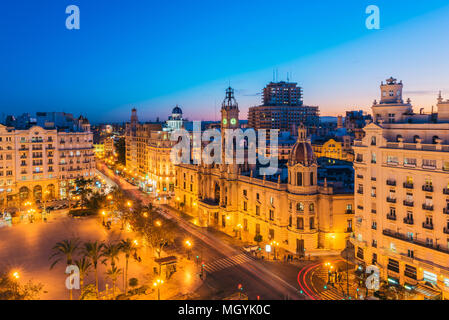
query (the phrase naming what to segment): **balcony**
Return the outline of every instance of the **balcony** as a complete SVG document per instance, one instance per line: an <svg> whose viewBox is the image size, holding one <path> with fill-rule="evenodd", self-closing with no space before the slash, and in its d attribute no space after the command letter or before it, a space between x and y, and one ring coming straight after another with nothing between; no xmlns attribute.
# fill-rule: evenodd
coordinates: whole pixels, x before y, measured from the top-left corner
<svg viewBox="0 0 449 320"><path fill-rule="evenodd" d="M405 217L403 220L404 223L409 225L413 225L414 223L413 219L411 218Z"/></svg>
<svg viewBox="0 0 449 320"><path fill-rule="evenodd" d="M392 186L396 186L396 181L394 180L387 180L386 183L387 185Z"/></svg>
<svg viewBox="0 0 449 320"><path fill-rule="evenodd" d="M433 211L434 210L434 206L432 205L423 204L422 207L422 209L430 211Z"/></svg>
<svg viewBox="0 0 449 320"><path fill-rule="evenodd" d="M413 189L414 186L413 183L409 183L405 182L404 184L403 182L403 187L409 189Z"/></svg>
<svg viewBox="0 0 449 320"><path fill-rule="evenodd" d="M423 221L422 227L429 230L433 230L434 229L433 224L428 223L424 222Z"/></svg>
<svg viewBox="0 0 449 320"><path fill-rule="evenodd" d="M414 206L414 202L413 201L405 200L403 202L404 207L405 206L412 207Z"/></svg>
<svg viewBox="0 0 449 320"><path fill-rule="evenodd" d="M404 234L387 229L383 229L383 235L390 237L407 242L412 244L421 246L427 248L428 248L444 253L449 254L449 248L447 247L436 245L430 244L420 240L415 239L411 239L411 238Z"/></svg>
<svg viewBox="0 0 449 320"><path fill-rule="evenodd" d="M395 198L387 197L386 200L387 202L392 203L396 203L396 199Z"/></svg>
<svg viewBox="0 0 449 320"><path fill-rule="evenodd" d="M396 215L394 214L387 214L387 216L386 216L388 220L396 221Z"/></svg>
<svg viewBox="0 0 449 320"><path fill-rule="evenodd" d="M431 185L423 185L422 188L423 191L429 192L433 192L433 186Z"/></svg>

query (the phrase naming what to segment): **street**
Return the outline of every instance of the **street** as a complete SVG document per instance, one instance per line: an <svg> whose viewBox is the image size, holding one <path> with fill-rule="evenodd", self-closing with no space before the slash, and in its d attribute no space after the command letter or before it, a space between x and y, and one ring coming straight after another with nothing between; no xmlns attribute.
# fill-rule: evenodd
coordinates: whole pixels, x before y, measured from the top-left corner
<svg viewBox="0 0 449 320"><path fill-rule="evenodd" d="M179 225L195 243L195 247L192 253L192 259L198 255L200 260L206 264L206 272L208 264L213 264L218 261L219 267L215 266L208 272L204 283L196 292L196 299L221 299L237 292L240 283L245 294L251 299L316 299L313 295L303 290L297 280L298 274L301 268L297 265L283 262L260 261L252 258L232 262L232 257L247 255L239 248L233 247L231 237L226 241L226 236L217 237L214 232L196 226L182 219L175 210L163 204L163 211L166 217L176 220ZM100 170L109 177L122 188L131 192L134 197L141 200L145 203L151 201L150 197L140 192L138 188L129 184L126 180L113 174L113 172L102 164ZM314 278L310 281L320 281ZM301 264L307 265L311 261Z"/></svg>

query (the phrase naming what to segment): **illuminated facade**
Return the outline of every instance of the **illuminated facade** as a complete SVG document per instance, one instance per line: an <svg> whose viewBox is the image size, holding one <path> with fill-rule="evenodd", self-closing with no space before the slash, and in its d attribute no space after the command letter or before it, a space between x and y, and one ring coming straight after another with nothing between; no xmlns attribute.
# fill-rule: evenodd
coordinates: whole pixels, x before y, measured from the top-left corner
<svg viewBox="0 0 449 320"><path fill-rule="evenodd" d="M281 167L275 176L262 176L255 174L256 170L246 170L247 165L227 164L202 165L184 164L176 166L176 194L174 202L177 207L195 217L198 225L214 227L231 235L241 237L246 240L253 241L255 235L260 234L265 242L270 241L291 252L301 254L322 249L340 249L345 247L346 239L352 230L353 208L353 191L345 192L334 189L326 183L319 185L317 179L317 165L315 156L306 135L306 128L301 126L298 131L298 137L289 154L287 166ZM239 127L238 118L239 110L234 98L232 89L228 88L227 95L222 107L222 129L234 129Z"/></svg>
<svg viewBox="0 0 449 320"><path fill-rule="evenodd" d="M331 138L331 139L327 140L322 143L312 143L313 150L317 158L321 157L325 157L335 159L349 161L353 161L354 157L352 152L348 152L344 147L344 144Z"/></svg>
<svg viewBox="0 0 449 320"><path fill-rule="evenodd" d="M414 287L419 291L424 283L431 283L447 297L449 292L449 117L449 100L443 101L440 94L437 102L438 112L429 114L415 114L409 99L405 104L402 99L402 83L392 78L381 84L381 99L378 104L376 100L372 107L374 121L364 128L365 137L361 140L356 141L354 147L356 159L354 163L355 173L355 231L352 241L355 245L356 257L362 266L375 264L380 268L382 278L391 284L404 285L408 288Z"/></svg>
<svg viewBox="0 0 449 320"><path fill-rule="evenodd" d="M77 120L78 125L76 130L62 130L58 128L44 128L34 125L26 129L18 129L0 125L0 195L2 203L8 203L27 200L41 200L45 198L63 198L67 196L68 186L75 178L90 178L94 176L95 164L92 140L93 139L88 120L81 117Z"/></svg>

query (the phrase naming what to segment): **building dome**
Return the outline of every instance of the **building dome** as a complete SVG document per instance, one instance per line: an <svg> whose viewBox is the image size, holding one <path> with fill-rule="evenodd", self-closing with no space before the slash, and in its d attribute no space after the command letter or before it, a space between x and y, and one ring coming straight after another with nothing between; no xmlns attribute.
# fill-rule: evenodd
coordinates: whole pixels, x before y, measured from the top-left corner
<svg viewBox="0 0 449 320"><path fill-rule="evenodd" d="M172 114L177 114L182 115L182 112L181 107L180 109L177 105L172 111Z"/></svg>
<svg viewBox="0 0 449 320"><path fill-rule="evenodd" d="M299 163L306 166L316 163L316 158L313 151L311 144L307 141L306 136L306 131L305 126L301 125L298 130L298 137L297 141L293 146L289 156L289 160L288 162L291 167Z"/></svg>

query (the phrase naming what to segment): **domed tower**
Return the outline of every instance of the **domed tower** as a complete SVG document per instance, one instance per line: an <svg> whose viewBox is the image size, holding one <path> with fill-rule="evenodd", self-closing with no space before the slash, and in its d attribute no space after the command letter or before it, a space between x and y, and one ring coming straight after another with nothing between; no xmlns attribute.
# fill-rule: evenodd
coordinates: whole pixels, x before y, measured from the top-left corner
<svg viewBox="0 0 449 320"><path fill-rule="evenodd" d="M166 127L162 130L167 131L172 131L177 129L181 129L183 126L183 121L182 114L183 116L182 110L177 104L175 108L173 108L171 116L170 115L168 119L166 122Z"/></svg>
<svg viewBox="0 0 449 320"><path fill-rule="evenodd" d="M317 190L317 162L311 145L307 138L307 131L303 124L301 124L298 129L298 136L297 141L294 145L290 153L288 163L288 190L293 193L302 194L314 194Z"/></svg>

